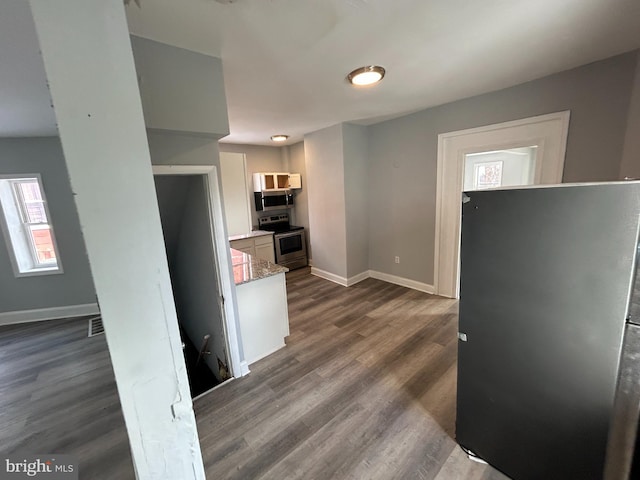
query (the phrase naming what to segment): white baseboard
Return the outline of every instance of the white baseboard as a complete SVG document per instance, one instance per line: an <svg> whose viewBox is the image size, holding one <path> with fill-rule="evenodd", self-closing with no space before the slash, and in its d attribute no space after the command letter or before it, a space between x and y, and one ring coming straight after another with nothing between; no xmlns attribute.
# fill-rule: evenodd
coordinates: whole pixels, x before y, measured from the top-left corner
<svg viewBox="0 0 640 480"><path fill-rule="evenodd" d="M435 290L433 285L428 284L372 270L369 270L348 278L342 277L329 272L312 267L311 274L315 275L346 287L351 286L368 278L375 278L390 283L402 286L427 293L434 294Z"/></svg>
<svg viewBox="0 0 640 480"><path fill-rule="evenodd" d="M315 267L311 267L311 274L325 279L344 286L348 286L348 279L323 270L319 269Z"/></svg>
<svg viewBox="0 0 640 480"><path fill-rule="evenodd" d="M249 374L250 372L249 366L248 362L244 361L243 360L240 364L240 377L243 377Z"/></svg>
<svg viewBox="0 0 640 480"><path fill-rule="evenodd" d="M432 285L392 275L376 271L371 270L369 271L370 277L381 280L391 283L427 293L434 294L435 290L434 286Z"/></svg>
<svg viewBox="0 0 640 480"><path fill-rule="evenodd" d="M0 325L5 325L57 319L90 315L95 315L100 313L98 305L94 303L92 304L87 304L57 307L0 313Z"/></svg>
<svg viewBox="0 0 640 480"><path fill-rule="evenodd" d="M346 284L347 282L347 286L351 286L362 281L368 279L366 278L370 278L370 270L369 272L368 270L356 275L348 278Z"/></svg>

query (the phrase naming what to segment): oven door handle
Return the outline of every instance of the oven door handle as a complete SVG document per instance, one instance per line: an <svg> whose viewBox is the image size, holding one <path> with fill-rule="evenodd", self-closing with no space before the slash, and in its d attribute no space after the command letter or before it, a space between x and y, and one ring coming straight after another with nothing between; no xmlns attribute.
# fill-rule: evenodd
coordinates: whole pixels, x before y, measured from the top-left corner
<svg viewBox="0 0 640 480"><path fill-rule="evenodd" d="M304 236L304 234L303 230L297 230L295 231L279 233L277 233L273 236L279 239L298 235L303 234Z"/></svg>

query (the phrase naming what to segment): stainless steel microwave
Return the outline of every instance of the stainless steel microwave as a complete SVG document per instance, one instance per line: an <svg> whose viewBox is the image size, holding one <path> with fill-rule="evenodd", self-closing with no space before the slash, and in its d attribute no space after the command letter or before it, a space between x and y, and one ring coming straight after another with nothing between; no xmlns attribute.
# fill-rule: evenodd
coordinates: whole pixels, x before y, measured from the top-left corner
<svg viewBox="0 0 640 480"><path fill-rule="evenodd" d="M254 192L254 198L256 211L261 211L280 210L294 207L294 197L291 190L280 190L278 191L268 191Z"/></svg>

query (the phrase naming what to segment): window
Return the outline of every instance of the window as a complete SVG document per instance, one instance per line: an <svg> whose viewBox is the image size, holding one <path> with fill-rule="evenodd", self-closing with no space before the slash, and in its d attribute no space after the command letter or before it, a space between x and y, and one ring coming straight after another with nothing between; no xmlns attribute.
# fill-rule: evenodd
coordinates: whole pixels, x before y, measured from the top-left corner
<svg viewBox="0 0 640 480"><path fill-rule="evenodd" d="M474 189L478 190L499 187L502 185L502 171L503 161L495 161L491 162L476 163L474 167Z"/></svg>
<svg viewBox="0 0 640 480"><path fill-rule="evenodd" d="M6 241L10 251L15 274L19 276L62 272L58 252L47 206L39 175L20 175L8 177L0 175L0 204L2 212L2 225Z"/></svg>

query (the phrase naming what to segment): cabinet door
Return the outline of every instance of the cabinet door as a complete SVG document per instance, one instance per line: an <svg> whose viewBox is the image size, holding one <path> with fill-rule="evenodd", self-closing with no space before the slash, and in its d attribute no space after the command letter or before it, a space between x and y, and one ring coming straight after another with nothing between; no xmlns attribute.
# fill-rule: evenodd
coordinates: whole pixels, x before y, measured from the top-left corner
<svg viewBox="0 0 640 480"><path fill-rule="evenodd" d="M236 250L238 250L251 255L254 256L256 255L254 240L251 238L247 239L235 240L230 242L230 247Z"/></svg>
<svg viewBox="0 0 640 480"><path fill-rule="evenodd" d="M270 261L270 262L275 263L275 256L273 242L260 245L256 245L255 248L256 256L259 258Z"/></svg>
<svg viewBox="0 0 640 480"><path fill-rule="evenodd" d="M256 255L255 248L252 244L251 246L239 248L232 247L235 248L235 249L251 255L254 256Z"/></svg>

